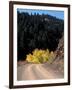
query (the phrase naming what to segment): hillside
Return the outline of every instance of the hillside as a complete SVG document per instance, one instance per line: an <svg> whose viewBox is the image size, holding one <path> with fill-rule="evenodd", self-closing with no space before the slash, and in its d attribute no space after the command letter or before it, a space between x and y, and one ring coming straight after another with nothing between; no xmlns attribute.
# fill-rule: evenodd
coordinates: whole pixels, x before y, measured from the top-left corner
<svg viewBox="0 0 72 90"><path fill-rule="evenodd" d="M56 57L53 63L51 64L55 66L59 69L59 72L60 70L63 74L64 72L64 36L62 36L62 37L59 41L58 47L57 48L55 52L56 56Z"/></svg>
<svg viewBox="0 0 72 90"><path fill-rule="evenodd" d="M36 48L39 49L45 50L48 49L51 53L51 51L55 52L58 46L59 40L62 36L62 34L64 30L64 21L57 18L49 15L47 13L46 15L44 14L41 15L37 14L32 15L31 13L31 15L27 13L22 12L24 13L17 12L17 20L18 34L17 32L18 36L17 34L18 38L17 36L18 43L17 48L18 48L17 50L18 56L18 60L26 60L26 55L32 53Z"/></svg>

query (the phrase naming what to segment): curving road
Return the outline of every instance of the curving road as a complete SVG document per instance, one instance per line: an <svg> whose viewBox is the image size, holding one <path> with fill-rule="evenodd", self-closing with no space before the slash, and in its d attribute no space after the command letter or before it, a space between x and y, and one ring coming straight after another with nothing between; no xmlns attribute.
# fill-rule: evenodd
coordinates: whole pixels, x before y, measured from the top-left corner
<svg viewBox="0 0 72 90"><path fill-rule="evenodd" d="M17 71L17 80L33 80L46 79L52 79L59 78L63 78L63 74L62 74L57 70L55 70L49 66L48 65L46 69L45 66L44 68L45 64L26 64L24 65L18 66Z"/></svg>

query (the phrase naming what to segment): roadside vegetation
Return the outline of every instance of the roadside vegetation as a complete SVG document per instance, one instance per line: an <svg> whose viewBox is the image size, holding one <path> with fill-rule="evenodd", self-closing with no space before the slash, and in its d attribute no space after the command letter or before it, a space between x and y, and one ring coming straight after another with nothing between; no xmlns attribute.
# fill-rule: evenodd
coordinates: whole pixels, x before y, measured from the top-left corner
<svg viewBox="0 0 72 90"><path fill-rule="evenodd" d="M36 49L31 53L33 54L28 54L26 58L27 61L33 63L38 63L36 64L43 63L47 62L52 63L52 62L54 59L56 55L55 55L53 51L49 52L49 50L48 49L44 50L39 49L41 50L37 49Z"/></svg>

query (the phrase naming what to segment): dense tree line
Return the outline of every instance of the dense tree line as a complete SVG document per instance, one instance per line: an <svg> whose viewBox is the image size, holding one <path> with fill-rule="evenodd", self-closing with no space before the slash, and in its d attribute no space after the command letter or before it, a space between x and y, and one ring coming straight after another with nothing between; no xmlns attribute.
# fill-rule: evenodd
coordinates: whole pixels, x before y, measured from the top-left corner
<svg viewBox="0 0 72 90"><path fill-rule="evenodd" d="M17 44L18 50L17 48L18 56L18 60L23 60L25 59L27 54L31 53L34 49L38 48L39 49L47 49L48 47L49 51L53 51L56 50L57 46L58 46L59 40L62 36L62 34L64 31L64 21L56 18L56 17L51 16L46 14L47 15L43 14L42 15L36 14L32 15L34 14L29 15L31 14L25 12L21 12L21 14L18 10L17 15L17 27L18 29L17 34L18 46Z"/></svg>

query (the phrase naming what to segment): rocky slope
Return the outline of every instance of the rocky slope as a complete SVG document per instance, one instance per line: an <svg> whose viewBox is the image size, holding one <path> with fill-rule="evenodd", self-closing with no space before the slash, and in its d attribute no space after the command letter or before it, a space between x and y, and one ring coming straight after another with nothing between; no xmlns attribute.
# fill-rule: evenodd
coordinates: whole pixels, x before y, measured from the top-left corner
<svg viewBox="0 0 72 90"><path fill-rule="evenodd" d="M63 74L64 70L64 36L62 36L62 37L59 41L58 47L57 48L55 52L56 56L54 62L52 64L56 66Z"/></svg>

